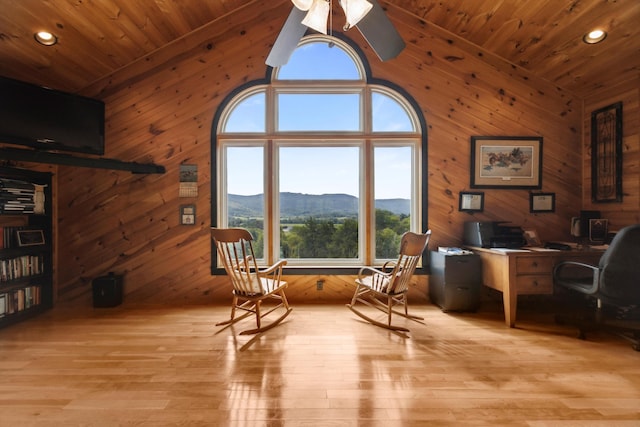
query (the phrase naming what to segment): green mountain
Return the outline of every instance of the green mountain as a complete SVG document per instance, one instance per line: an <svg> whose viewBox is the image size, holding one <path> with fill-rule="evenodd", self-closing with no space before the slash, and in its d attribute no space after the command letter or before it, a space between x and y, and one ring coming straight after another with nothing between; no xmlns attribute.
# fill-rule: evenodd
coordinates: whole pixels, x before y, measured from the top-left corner
<svg viewBox="0 0 640 427"><path fill-rule="evenodd" d="M296 217L306 217L312 215L326 217L337 217L356 216L358 211L358 198L347 194L332 194L314 195L284 192L280 194L280 203L281 217L285 218ZM229 215L233 217L244 217L261 218L263 214L264 199L263 194L247 196L229 194ZM409 214L410 204L409 199L381 199L375 201L376 208L390 211L395 214Z"/></svg>

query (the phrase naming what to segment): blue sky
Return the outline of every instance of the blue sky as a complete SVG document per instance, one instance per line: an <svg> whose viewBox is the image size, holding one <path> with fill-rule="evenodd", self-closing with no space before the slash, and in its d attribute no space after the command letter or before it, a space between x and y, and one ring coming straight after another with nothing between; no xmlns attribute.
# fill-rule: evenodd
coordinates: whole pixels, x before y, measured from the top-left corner
<svg viewBox="0 0 640 427"><path fill-rule="evenodd" d="M342 193L359 196L359 147L298 147L284 146L279 150L281 192L312 194ZM278 126L281 130L342 131L357 131L361 130L359 94L350 93L333 93L308 95L286 94L280 99L279 120ZM299 47L278 74L279 79L318 80L335 79L360 80L360 74L353 60L339 47L329 47L325 44L315 43ZM375 199L400 198L411 199L411 149L407 147L378 147L375 152ZM228 191L233 194L250 195L262 193L262 149L257 147L229 149L226 169L229 173ZM371 105L374 131L413 131L413 124L401 104L387 95L373 92ZM235 109L229 118L225 130L232 132L265 132L266 96L262 93L252 96L235 105ZM241 170L243 175L234 176L234 171Z"/></svg>

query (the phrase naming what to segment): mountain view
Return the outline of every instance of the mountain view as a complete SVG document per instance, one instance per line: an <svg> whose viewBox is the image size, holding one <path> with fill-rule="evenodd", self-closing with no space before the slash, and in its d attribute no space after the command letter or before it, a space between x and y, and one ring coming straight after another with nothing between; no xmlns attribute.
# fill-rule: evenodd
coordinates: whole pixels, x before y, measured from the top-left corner
<svg viewBox="0 0 640 427"><path fill-rule="evenodd" d="M347 194L331 194L315 195L296 193L280 193L280 200L281 217L299 217L312 216L341 217L357 215L358 207L358 198ZM247 196L229 194L229 217L262 217L263 199L263 194ZM381 199L375 201L375 208L386 210L398 215L402 214L409 215L410 207L410 199Z"/></svg>

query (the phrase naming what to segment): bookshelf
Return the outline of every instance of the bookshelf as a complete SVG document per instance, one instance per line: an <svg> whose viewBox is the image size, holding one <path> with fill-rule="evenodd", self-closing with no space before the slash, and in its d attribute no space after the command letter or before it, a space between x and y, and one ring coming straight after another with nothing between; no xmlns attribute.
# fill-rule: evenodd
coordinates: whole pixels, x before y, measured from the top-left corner
<svg viewBox="0 0 640 427"><path fill-rule="evenodd" d="M16 323L38 314L53 306L52 202L51 173L5 167L0 167L0 328Z"/></svg>

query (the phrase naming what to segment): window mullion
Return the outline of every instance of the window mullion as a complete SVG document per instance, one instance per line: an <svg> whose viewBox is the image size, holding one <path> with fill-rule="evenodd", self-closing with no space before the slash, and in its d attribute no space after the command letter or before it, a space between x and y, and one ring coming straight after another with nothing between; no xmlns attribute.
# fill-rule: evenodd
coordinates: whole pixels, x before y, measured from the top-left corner
<svg viewBox="0 0 640 427"><path fill-rule="evenodd" d="M363 159L363 163L361 166L361 175L363 178L362 187L363 185L362 197L364 198L362 220L364 233L363 240L364 243L363 254L366 265L372 265L375 258L375 205L374 182L374 164L373 145L371 139L365 139L363 147L364 152Z"/></svg>
<svg viewBox="0 0 640 427"><path fill-rule="evenodd" d="M419 153L427 147L413 109L396 90L371 83L365 78L350 80L279 80L277 69L271 81L260 86L264 96L254 89L247 90L247 96L237 95L230 111L221 113L222 120L234 123L224 137L232 152L222 150L218 153L223 171L219 176L218 196L224 221L250 228L264 238L264 256L261 261L269 265L286 256L291 267L337 267L380 264L396 254L398 241L403 230L421 228L423 219L420 210L426 201L421 200L423 158ZM244 191L241 195L262 193L263 200L237 197L230 206L228 193L230 184L234 197L238 188ZM366 73L356 54L351 55L362 75ZM262 130L256 125L263 117L265 122ZM315 196L349 196L321 199ZM258 214L258 204L264 212ZM255 187L246 187L252 181Z"/></svg>
<svg viewBox="0 0 640 427"><path fill-rule="evenodd" d="M273 264L275 259L280 257L276 254L277 249L276 245L277 241L276 229L279 228L279 224L275 224L277 216L274 210L278 207L277 192L277 184L275 180L277 163L274 158L275 145L272 140L267 140L265 147L265 174L264 178L265 188L264 193L265 215L264 220L265 234L265 248L269 248L267 258L268 265Z"/></svg>

